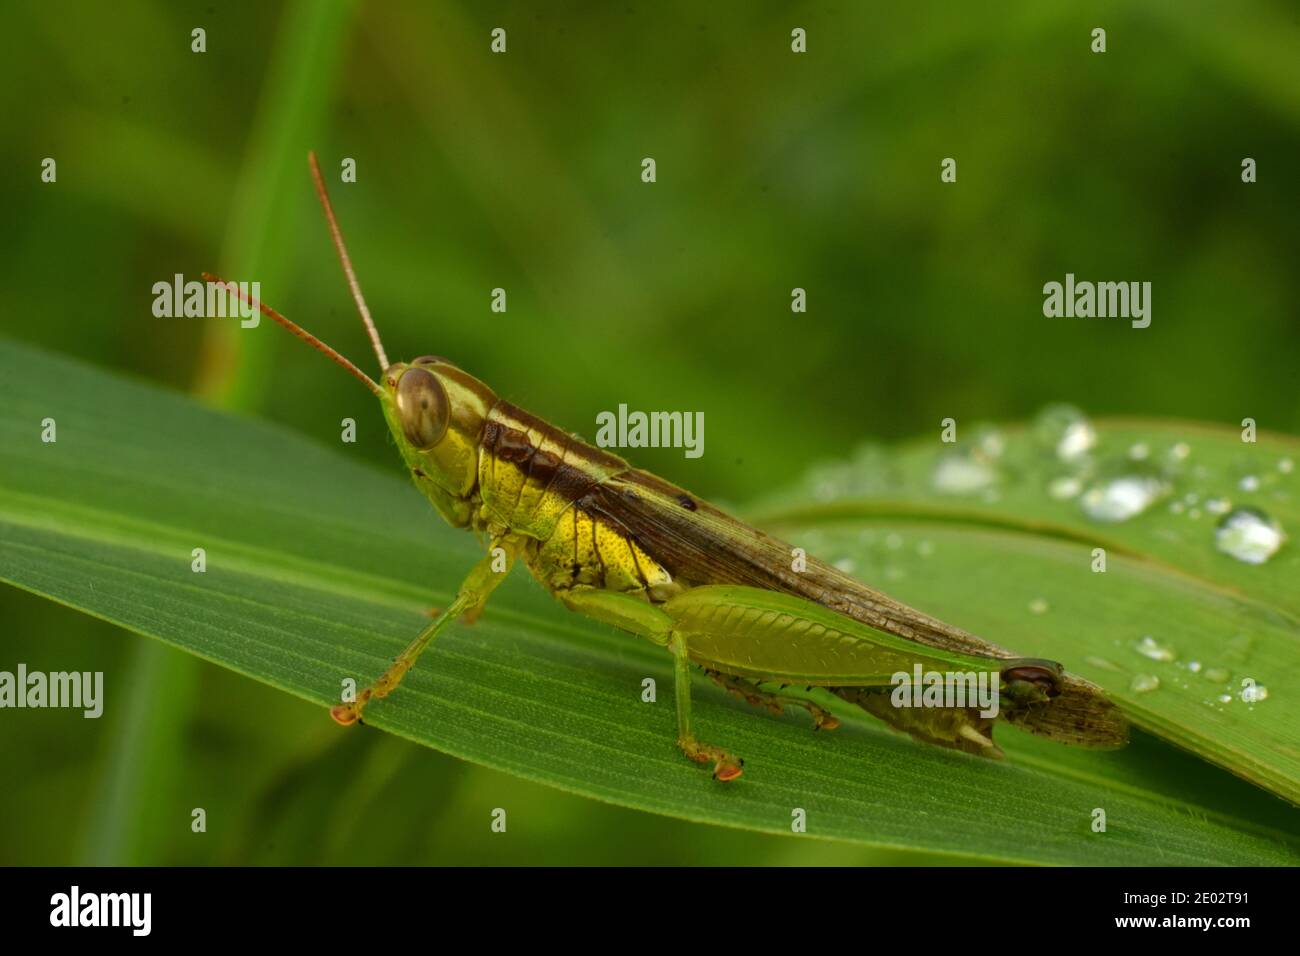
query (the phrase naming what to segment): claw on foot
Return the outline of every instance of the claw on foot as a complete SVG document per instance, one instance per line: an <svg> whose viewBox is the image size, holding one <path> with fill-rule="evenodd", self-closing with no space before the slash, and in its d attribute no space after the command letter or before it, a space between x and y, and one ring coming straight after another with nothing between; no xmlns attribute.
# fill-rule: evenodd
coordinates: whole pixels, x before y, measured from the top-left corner
<svg viewBox="0 0 1300 956"><path fill-rule="evenodd" d="M364 707L372 695L368 688L354 702L335 705L330 710L330 717L341 726L349 726L359 721Z"/></svg>
<svg viewBox="0 0 1300 956"><path fill-rule="evenodd" d="M360 713L354 704L340 704L330 708L330 716L337 723L342 726L349 726L359 720Z"/></svg>
<svg viewBox="0 0 1300 956"><path fill-rule="evenodd" d="M713 778L721 782L727 782L742 776L744 761L719 748L691 742L679 742L680 747L688 758L699 763L714 762Z"/></svg>
<svg viewBox="0 0 1300 956"><path fill-rule="evenodd" d="M814 730L836 730L840 725L839 719L829 712L819 708L812 712L814 721Z"/></svg>
<svg viewBox="0 0 1300 956"><path fill-rule="evenodd" d="M729 782L741 776L743 772L742 766L738 763L726 763L720 760L715 766L713 774L713 778L721 782Z"/></svg>

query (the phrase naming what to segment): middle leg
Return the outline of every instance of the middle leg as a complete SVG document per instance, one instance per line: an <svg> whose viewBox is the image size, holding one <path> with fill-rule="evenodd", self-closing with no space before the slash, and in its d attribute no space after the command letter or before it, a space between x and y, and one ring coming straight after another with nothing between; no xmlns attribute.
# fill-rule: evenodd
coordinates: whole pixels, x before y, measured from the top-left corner
<svg viewBox="0 0 1300 956"><path fill-rule="evenodd" d="M743 761L719 747L703 743L695 738L691 723L691 663L687 650L686 636L675 628L673 619L660 608L632 595L595 589L575 589L558 595L570 609L639 635L670 651L674 658L675 698L678 727L678 746L689 759L701 763L714 762L713 777L724 782L741 777Z"/></svg>

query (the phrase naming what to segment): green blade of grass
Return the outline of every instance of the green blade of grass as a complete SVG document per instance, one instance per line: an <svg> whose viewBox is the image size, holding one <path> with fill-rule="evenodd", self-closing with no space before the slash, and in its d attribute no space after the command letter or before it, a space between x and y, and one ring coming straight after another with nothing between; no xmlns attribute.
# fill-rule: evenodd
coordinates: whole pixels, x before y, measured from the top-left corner
<svg viewBox="0 0 1300 956"><path fill-rule="evenodd" d="M478 625L451 627L393 696L368 713L370 724L452 754L595 798L680 818L789 834L793 810L806 810L809 836L1010 862L1137 864L1296 863L1294 811L1268 795L1146 737L1132 754L1077 754L1007 734L1012 759L999 763L921 746L858 719L833 734L813 735L805 720L761 716L701 685L698 697L699 731L748 758L745 777L732 787L718 786L676 751L667 655L643 642L567 613L529 580L507 581ZM189 400L13 344L0 345L0 578L324 705L337 701L343 680L372 678L423 623L422 608L446 601L477 554L471 538L447 529L401 477L376 472L280 429L203 408ZM902 596L933 603L982 562L1068 563L1070 542L956 526L929 556L934 570ZM1021 618L1006 614L1007 643L1074 662L1098 639L1090 630L1071 648L1049 628L1013 628ZM1150 604L1172 612L1177 600L1208 621L1224 598L1154 576ZM1001 594L985 588L948 616L989 631ZM1225 751L1251 762L1270 748L1223 729ZM1256 637L1261 662L1294 649L1262 626ZM1088 611L1101 626L1129 608L1102 601ZM658 703L642 703L642 680L650 676L660 687ZM58 442L40 441L41 420L57 421ZM207 572L191 571L192 548L206 549ZM1285 765L1269 778L1281 790L1295 779ZM1260 704L1261 724L1289 713ZM1091 829L1098 808L1106 811L1106 832ZM205 702L210 707L240 707L233 699ZM104 706L122 706L108 687Z"/></svg>

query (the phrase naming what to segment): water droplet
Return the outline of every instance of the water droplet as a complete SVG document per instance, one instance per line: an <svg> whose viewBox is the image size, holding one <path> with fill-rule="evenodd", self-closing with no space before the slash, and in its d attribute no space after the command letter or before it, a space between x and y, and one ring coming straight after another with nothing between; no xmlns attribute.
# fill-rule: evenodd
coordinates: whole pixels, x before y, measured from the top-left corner
<svg viewBox="0 0 1300 956"><path fill-rule="evenodd" d="M1089 489L1080 500L1083 511L1093 520L1110 523L1123 522L1143 512L1168 490L1163 482L1153 476L1123 475Z"/></svg>
<svg viewBox="0 0 1300 956"><path fill-rule="evenodd" d="M1201 513L1199 509L1193 508L1188 511L1188 516L1190 519L1197 520L1201 517Z"/></svg>
<svg viewBox="0 0 1300 956"><path fill-rule="evenodd" d="M1095 432L1090 424L1086 422L1079 422L1069 425L1056 448L1057 454L1060 459L1066 461L1074 461L1083 457L1096 443Z"/></svg>
<svg viewBox="0 0 1300 956"><path fill-rule="evenodd" d="M841 571L847 574L853 573L856 567L855 562L850 558L845 557L834 562L834 566Z"/></svg>
<svg viewBox="0 0 1300 956"><path fill-rule="evenodd" d="M1142 693L1153 691L1159 687L1160 683L1158 676L1143 674L1138 674L1133 677L1129 687L1133 692Z"/></svg>
<svg viewBox="0 0 1300 956"><path fill-rule="evenodd" d="M1214 683L1225 683L1231 678L1231 672L1222 668L1210 668L1204 671L1204 678Z"/></svg>
<svg viewBox="0 0 1300 956"><path fill-rule="evenodd" d="M1041 615L1047 613L1049 609L1049 603L1044 599L1040 598L1036 598L1029 603L1029 608L1030 612L1037 615Z"/></svg>
<svg viewBox="0 0 1300 956"><path fill-rule="evenodd" d="M941 456L935 468L932 479L933 486L936 491L947 494L969 494L983 490L996 483L999 477L996 469L988 462L977 456L958 452L948 452Z"/></svg>
<svg viewBox="0 0 1300 956"><path fill-rule="evenodd" d="M1134 649L1141 655L1153 660L1166 662L1175 660L1177 654L1171 647L1158 643L1151 635L1144 635L1141 640L1134 645Z"/></svg>
<svg viewBox="0 0 1300 956"><path fill-rule="evenodd" d="M1258 490L1260 485L1259 478L1253 475L1248 475L1241 478L1239 482L1239 488L1243 491L1250 492L1254 492Z"/></svg>
<svg viewBox="0 0 1300 956"><path fill-rule="evenodd" d="M886 547L892 550L897 550L901 548L903 544L903 540L900 534L890 532L886 537L885 542Z"/></svg>
<svg viewBox="0 0 1300 956"><path fill-rule="evenodd" d="M1178 461L1186 460L1190 453L1190 446L1185 442L1178 442L1173 445L1170 450L1170 457Z"/></svg>
<svg viewBox="0 0 1300 956"><path fill-rule="evenodd" d="M1058 459L1069 462L1081 460L1096 445L1097 439L1096 431L1083 413L1072 406L1061 404L1053 404L1043 409L1036 418L1033 427L1033 434L1040 444L1053 450Z"/></svg>
<svg viewBox="0 0 1300 956"><path fill-rule="evenodd" d="M1285 474L1290 474L1294 468L1293 460L1289 458L1280 459L1276 465L1278 472Z"/></svg>
<svg viewBox="0 0 1300 956"><path fill-rule="evenodd" d="M1230 703L1233 699L1231 694L1225 694L1219 695L1217 699L1221 703Z"/></svg>
<svg viewBox="0 0 1300 956"><path fill-rule="evenodd" d="M1174 514L1180 514L1184 512L1185 508L1184 504L1180 501L1172 501L1169 506L1169 511Z"/></svg>
<svg viewBox="0 0 1300 956"><path fill-rule="evenodd" d="M990 425L977 426L974 441L975 450L981 455L989 459L999 458L1005 450L1005 439L1001 432L995 427Z"/></svg>
<svg viewBox="0 0 1300 956"><path fill-rule="evenodd" d="M1130 459L1138 461L1148 459L1150 451L1149 447L1146 443L1140 442L1131 446L1128 451L1128 455Z"/></svg>
<svg viewBox="0 0 1300 956"><path fill-rule="evenodd" d="M1231 510L1231 502L1225 498L1217 497L1206 500L1205 506L1206 510L1212 514L1219 515L1224 514Z"/></svg>
<svg viewBox="0 0 1300 956"><path fill-rule="evenodd" d="M1120 667L1109 660L1099 657L1093 656L1085 657L1085 662L1092 666L1102 669L1115 672L1121 671Z"/></svg>
<svg viewBox="0 0 1300 956"><path fill-rule="evenodd" d="M1278 523L1257 509L1243 507L1234 509L1221 519L1215 531L1215 543L1218 550L1245 563L1262 564L1271 558L1281 547L1285 540L1285 535Z"/></svg>
<svg viewBox="0 0 1300 956"><path fill-rule="evenodd" d="M1241 700L1246 703L1258 703L1268 698L1268 690L1265 686L1252 683L1243 686L1241 693Z"/></svg>
<svg viewBox="0 0 1300 956"><path fill-rule="evenodd" d="M934 554L935 549L933 543L927 540L922 540L917 545L917 552L920 557L928 557Z"/></svg>
<svg viewBox="0 0 1300 956"><path fill-rule="evenodd" d="M1194 673L1199 673L1202 669L1202 664L1198 661L1189 661L1187 665L1188 670Z"/></svg>
<svg viewBox="0 0 1300 956"><path fill-rule="evenodd" d="M1063 476L1054 479L1049 483L1048 490L1051 497L1061 500L1075 497L1082 491L1082 483L1080 479L1074 476Z"/></svg>

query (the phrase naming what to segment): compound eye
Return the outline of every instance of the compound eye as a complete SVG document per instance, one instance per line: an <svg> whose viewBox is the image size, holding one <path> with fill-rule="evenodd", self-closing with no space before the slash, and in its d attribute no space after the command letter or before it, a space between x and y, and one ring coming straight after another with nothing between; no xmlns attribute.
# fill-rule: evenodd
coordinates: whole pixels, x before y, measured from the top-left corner
<svg viewBox="0 0 1300 956"><path fill-rule="evenodd" d="M422 368L409 368L401 375L396 392L397 407L406 438L417 449L426 450L438 443L447 427L449 415L448 400L444 389L435 376Z"/></svg>

